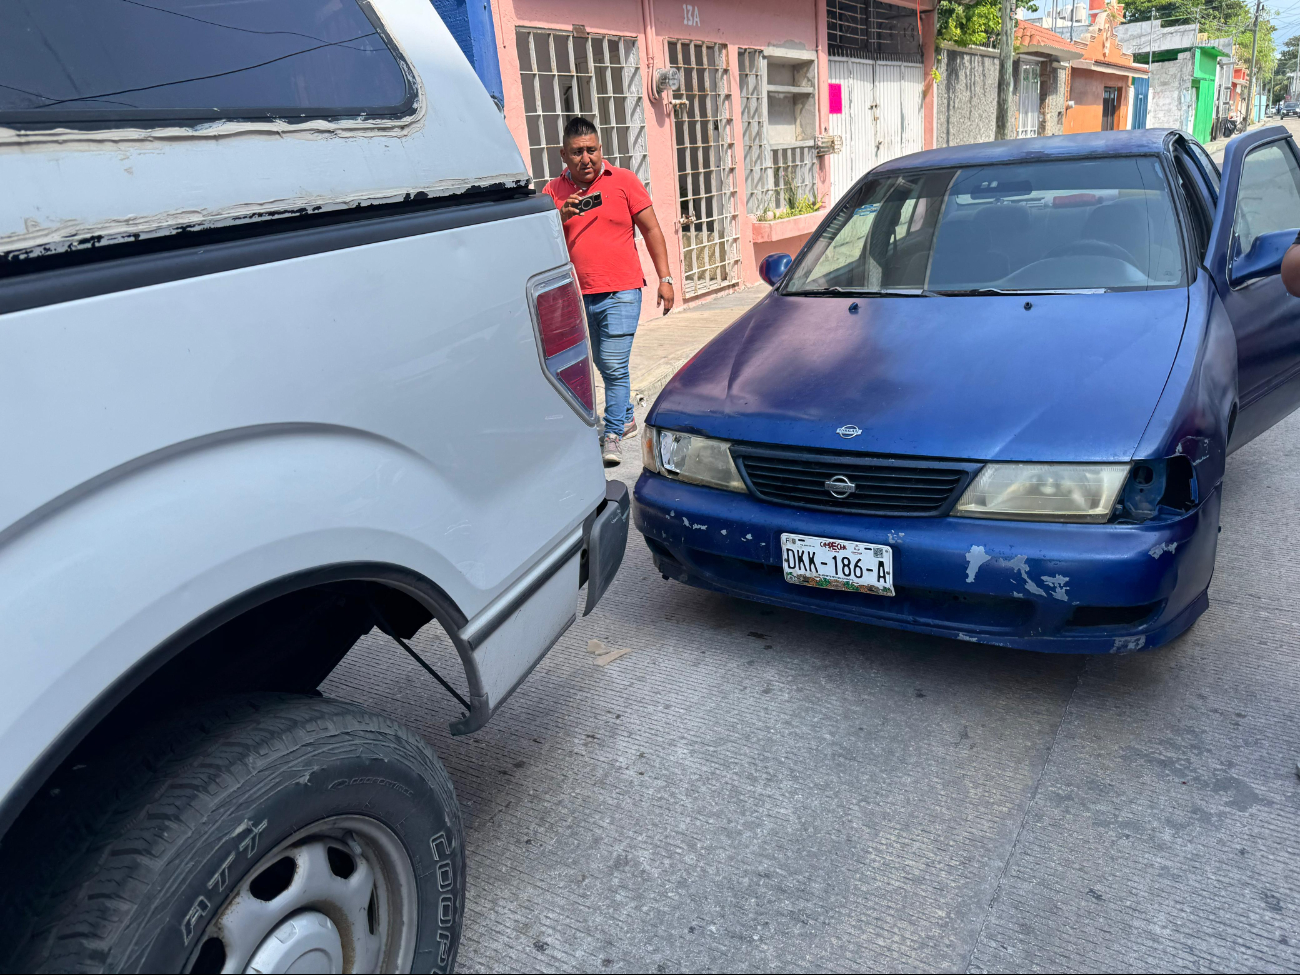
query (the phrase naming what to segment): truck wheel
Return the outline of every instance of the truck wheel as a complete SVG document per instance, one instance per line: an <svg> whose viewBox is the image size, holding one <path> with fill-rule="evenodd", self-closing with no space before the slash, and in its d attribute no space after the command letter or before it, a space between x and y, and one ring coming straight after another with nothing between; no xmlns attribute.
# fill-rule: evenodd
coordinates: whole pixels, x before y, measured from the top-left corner
<svg viewBox="0 0 1300 975"><path fill-rule="evenodd" d="M5 838L0 859L0 964L5 970L72 972L368 972L451 971L455 962L463 917L465 870L463 830L450 779L434 753L419 737L388 718L342 702L318 698L267 694L216 701L184 717L151 727L101 761L74 765L56 778Z"/></svg>

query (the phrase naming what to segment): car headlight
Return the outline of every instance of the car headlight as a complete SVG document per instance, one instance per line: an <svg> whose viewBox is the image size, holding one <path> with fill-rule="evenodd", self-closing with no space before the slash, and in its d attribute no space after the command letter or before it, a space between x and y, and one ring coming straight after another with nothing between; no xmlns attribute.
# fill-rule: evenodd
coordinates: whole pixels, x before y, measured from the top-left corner
<svg viewBox="0 0 1300 975"><path fill-rule="evenodd" d="M960 516L1020 520L1100 523L1109 520L1118 494L1127 479L1131 465L1127 464L988 464L979 473L962 496L953 513Z"/></svg>
<svg viewBox="0 0 1300 975"><path fill-rule="evenodd" d="M648 427L643 434L643 464L645 469L684 481L742 493L747 490L730 455L730 442Z"/></svg>

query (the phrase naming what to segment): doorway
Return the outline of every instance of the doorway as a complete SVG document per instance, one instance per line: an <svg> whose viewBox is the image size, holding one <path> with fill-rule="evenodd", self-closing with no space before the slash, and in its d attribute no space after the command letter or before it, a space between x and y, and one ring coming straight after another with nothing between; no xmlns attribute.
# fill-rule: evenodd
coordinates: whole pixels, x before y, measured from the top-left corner
<svg viewBox="0 0 1300 975"><path fill-rule="evenodd" d="M1040 67L1038 63L1022 64L1020 72L1020 85L1018 108L1017 138L1037 137L1039 132L1040 84Z"/></svg>
<svg viewBox="0 0 1300 975"><path fill-rule="evenodd" d="M1103 91L1102 110L1102 131L1114 131L1119 99L1119 87L1105 87Z"/></svg>
<svg viewBox="0 0 1300 975"><path fill-rule="evenodd" d="M683 275L682 292L687 298L739 282L739 260L736 175L727 45L687 40L668 40L668 64L680 70L682 82L680 93L674 100L674 130Z"/></svg>

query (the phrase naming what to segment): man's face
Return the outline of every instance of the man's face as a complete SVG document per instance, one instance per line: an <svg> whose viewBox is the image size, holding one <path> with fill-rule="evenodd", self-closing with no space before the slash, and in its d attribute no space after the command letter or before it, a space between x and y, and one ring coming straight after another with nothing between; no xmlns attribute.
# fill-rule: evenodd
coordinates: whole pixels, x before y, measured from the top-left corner
<svg viewBox="0 0 1300 975"><path fill-rule="evenodd" d="M577 182L584 185L593 182L602 169L603 163L599 138L595 134L575 137L566 141L561 151L562 158Z"/></svg>

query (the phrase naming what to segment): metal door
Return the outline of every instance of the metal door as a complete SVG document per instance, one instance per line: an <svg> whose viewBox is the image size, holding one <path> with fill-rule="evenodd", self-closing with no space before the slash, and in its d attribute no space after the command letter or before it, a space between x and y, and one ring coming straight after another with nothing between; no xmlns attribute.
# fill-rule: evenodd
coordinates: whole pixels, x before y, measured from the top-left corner
<svg viewBox="0 0 1300 975"><path fill-rule="evenodd" d="M880 162L923 149L923 130L922 67L917 64L836 57L828 58L828 81L841 85L842 113L830 116L830 132L843 138L843 151L830 156L832 205L861 176Z"/></svg>
<svg viewBox="0 0 1300 975"><path fill-rule="evenodd" d="M1103 92L1101 131L1113 131L1115 127L1115 120L1118 104L1119 89L1115 87L1104 87Z"/></svg>
<svg viewBox="0 0 1300 975"><path fill-rule="evenodd" d="M1018 111L1017 138L1036 137L1039 133L1039 104L1040 66L1036 63L1022 64L1020 72L1020 83Z"/></svg>
<svg viewBox="0 0 1300 975"><path fill-rule="evenodd" d="M668 40L668 64L681 70L682 87L674 101L674 135L680 216L683 273L682 290L686 298L739 282L739 264L736 174L727 46L723 44L684 40Z"/></svg>
<svg viewBox="0 0 1300 975"><path fill-rule="evenodd" d="M1132 81L1132 102L1129 129L1146 129L1146 122L1149 86L1149 79L1134 77Z"/></svg>
<svg viewBox="0 0 1300 975"><path fill-rule="evenodd" d="M1294 143L1285 129L1279 126L1254 130L1230 142L1225 152L1219 199L1207 260L1237 339L1239 413L1230 448L1235 450L1300 406L1300 300L1287 294L1276 267L1249 280L1234 276L1234 269L1257 245L1272 243L1279 254L1300 230L1300 160Z"/></svg>

